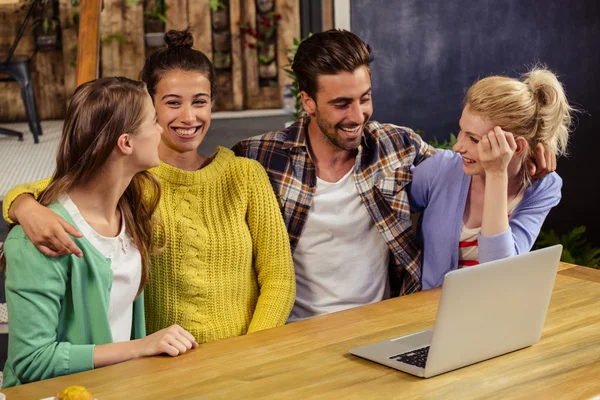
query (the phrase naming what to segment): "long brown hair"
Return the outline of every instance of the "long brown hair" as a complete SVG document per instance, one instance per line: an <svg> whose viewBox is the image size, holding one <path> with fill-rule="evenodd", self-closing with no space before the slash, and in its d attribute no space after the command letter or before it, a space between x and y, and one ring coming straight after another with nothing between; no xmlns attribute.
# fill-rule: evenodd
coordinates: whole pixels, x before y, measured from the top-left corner
<svg viewBox="0 0 600 400"><path fill-rule="evenodd" d="M55 201L63 194L76 187L79 182L85 182L99 172L108 159L121 135L126 132L135 135L145 118L145 107L148 94L144 83L121 77L106 77L82 84L75 92L67 111L61 139L56 158L57 167L50 183L40 196L39 203L45 206ZM153 244L153 223L160 223L152 218L160 199L160 185L157 179L146 170L134 176L118 202L125 222L127 232L132 238L141 255L142 271L138 295L147 282L149 274L149 253L154 251Z"/></svg>

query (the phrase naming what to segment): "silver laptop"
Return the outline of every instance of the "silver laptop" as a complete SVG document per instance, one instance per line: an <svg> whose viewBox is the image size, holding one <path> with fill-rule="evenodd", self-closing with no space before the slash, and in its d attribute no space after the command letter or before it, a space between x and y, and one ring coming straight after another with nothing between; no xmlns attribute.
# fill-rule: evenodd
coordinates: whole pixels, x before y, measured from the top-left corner
<svg viewBox="0 0 600 400"><path fill-rule="evenodd" d="M427 378L533 345L540 339L562 251L561 244L524 254L453 271L446 274L434 328L349 350L351 354L421 377Z"/></svg>

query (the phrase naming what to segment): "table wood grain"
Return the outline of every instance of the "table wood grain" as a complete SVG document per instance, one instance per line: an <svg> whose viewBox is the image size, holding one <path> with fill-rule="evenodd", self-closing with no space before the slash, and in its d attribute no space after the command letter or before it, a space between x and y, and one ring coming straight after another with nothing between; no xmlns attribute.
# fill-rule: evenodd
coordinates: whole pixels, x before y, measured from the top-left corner
<svg viewBox="0 0 600 400"><path fill-rule="evenodd" d="M441 290L436 289L361 307L244 336L201 345L197 349L179 357L153 357L4 390L8 399L38 399L52 395L68 385L85 385L98 400L115 399L327 399L473 399L477 398L494 399L592 399L600 394L600 272L561 263L541 341L534 346L428 379L419 378L349 355L348 349L427 328L433 326Z"/></svg>

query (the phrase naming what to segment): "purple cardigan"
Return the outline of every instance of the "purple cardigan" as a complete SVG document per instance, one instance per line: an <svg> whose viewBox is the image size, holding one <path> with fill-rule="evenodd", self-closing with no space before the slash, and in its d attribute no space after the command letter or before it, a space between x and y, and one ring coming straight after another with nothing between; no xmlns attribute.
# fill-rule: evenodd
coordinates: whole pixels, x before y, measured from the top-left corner
<svg viewBox="0 0 600 400"><path fill-rule="evenodd" d="M465 174L462 169L462 159L459 154L448 150L442 150L412 169L413 174L412 183L408 189L411 211L422 212L418 232L418 239L423 249L422 272L422 290L440 286L446 273L457 268L460 228L469 189L471 177ZM536 181L525 192L523 198L509 218L509 230L492 236L478 236L480 263L528 252L532 246L550 209L559 203L561 196L562 179L555 173L551 173L544 178Z"/></svg>

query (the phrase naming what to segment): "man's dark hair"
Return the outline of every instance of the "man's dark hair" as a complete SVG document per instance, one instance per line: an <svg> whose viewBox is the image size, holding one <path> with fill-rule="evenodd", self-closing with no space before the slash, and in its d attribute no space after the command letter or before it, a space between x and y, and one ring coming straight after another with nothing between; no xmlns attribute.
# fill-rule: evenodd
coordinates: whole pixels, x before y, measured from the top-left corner
<svg viewBox="0 0 600 400"><path fill-rule="evenodd" d="M317 79L319 75L332 75L342 72L353 72L361 66L368 66L373 60L370 46L366 45L359 37L349 31L332 29L327 31L314 34L302 42L298 48L292 64L292 69L298 80L300 91L305 91L311 98L316 99L316 94L318 90L318 84Z"/></svg>

